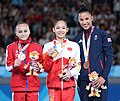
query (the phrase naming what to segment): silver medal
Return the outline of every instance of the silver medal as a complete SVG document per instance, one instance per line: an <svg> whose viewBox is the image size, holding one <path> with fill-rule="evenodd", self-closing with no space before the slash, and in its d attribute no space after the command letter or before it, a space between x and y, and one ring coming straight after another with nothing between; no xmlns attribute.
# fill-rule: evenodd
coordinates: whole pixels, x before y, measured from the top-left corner
<svg viewBox="0 0 120 101"><path fill-rule="evenodd" d="M18 59L22 60L21 61L25 59L26 57L24 53L22 52L21 51L18 55Z"/></svg>

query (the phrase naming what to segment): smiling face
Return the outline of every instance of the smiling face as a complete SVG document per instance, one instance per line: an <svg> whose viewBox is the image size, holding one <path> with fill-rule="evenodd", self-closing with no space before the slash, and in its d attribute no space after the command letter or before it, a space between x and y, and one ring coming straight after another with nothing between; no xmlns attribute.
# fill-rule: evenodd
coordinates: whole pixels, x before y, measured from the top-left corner
<svg viewBox="0 0 120 101"><path fill-rule="evenodd" d="M69 29L68 30L67 25L65 21L61 20L57 21L53 29L54 34L55 32L56 38L57 39L64 39L66 35L66 33L67 33Z"/></svg>
<svg viewBox="0 0 120 101"><path fill-rule="evenodd" d="M16 26L16 35L17 35L19 39L23 40L27 40L29 36L30 32L30 30L27 24L25 23L23 23Z"/></svg>
<svg viewBox="0 0 120 101"><path fill-rule="evenodd" d="M81 12L83 13L79 13L78 18L79 23L83 29L87 30L92 26L93 16L88 12Z"/></svg>

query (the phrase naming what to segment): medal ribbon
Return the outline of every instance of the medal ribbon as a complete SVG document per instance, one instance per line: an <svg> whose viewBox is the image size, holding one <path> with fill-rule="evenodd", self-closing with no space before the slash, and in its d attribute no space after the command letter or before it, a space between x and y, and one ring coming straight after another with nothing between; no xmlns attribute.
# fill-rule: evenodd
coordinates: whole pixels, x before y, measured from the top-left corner
<svg viewBox="0 0 120 101"><path fill-rule="evenodd" d="M56 42L54 39L53 44L54 42L54 47L52 48L57 49Z"/></svg>
<svg viewBox="0 0 120 101"><path fill-rule="evenodd" d="M19 54L24 54L24 55L26 54L25 51L27 49L31 42L33 41L31 41L28 43L22 48L22 45L20 44L20 40L18 44ZM26 59L24 59L24 62L26 63ZM25 54L24 53L25 53Z"/></svg>
<svg viewBox="0 0 120 101"><path fill-rule="evenodd" d="M90 75L90 67L89 65L88 72ZM90 61L90 54L88 57L88 61Z"/></svg>
<svg viewBox="0 0 120 101"><path fill-rule="evenodd" d="M83 49L84 53L85 61L88 61L88 58L90 46L90 40L91 42L90 38L91 40L91 35L94 29L94 26L92 26L92 27L89 38L88 39L87 44L87 48L85 42L85 36L83 31Z"/></svg>
<svg viewBox="0 0 120 101"><path fill-rule="evenodd" d="M22 45L20 44L18 44L19 52L25 52L23 51L27 49L26 48L31 44L29 43L27 43L22 49Z"/></svg>
<svg viewBox="0 0 120 101"><path fill-rule="evenodd" d="M62 50L61 51L63 50L66 44L67 40L68 39L64 39L63 42L63 44L61 46ZM53 42L54 46L52 47L57 50L57 45L58 43L55 39Z"/></svg>

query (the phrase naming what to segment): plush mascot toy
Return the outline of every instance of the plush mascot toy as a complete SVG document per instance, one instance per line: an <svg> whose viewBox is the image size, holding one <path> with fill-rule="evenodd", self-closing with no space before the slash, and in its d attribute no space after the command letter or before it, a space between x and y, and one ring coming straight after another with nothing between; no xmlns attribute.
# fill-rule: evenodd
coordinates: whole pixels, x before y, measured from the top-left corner
<svg viewBox="0 0 120 101"><path fill-rule="evenodd" d="M99 91L100 93L101 91L93 87L92 85L99 77L97 72L95 71L92 72L92 73L88 75L89 77L90 82L89 85L86 86L86 89L89 90L91 89L91 93L87 96L92 97L93 96L100 97ZM107 87L103 85L100 87L103 89L107 89Z"/></svg>
<svg viewBox="0 0 120 101"><path fill-rule="evenodd" d="M67 65L65 65L62 67L63 71L63 72L58 75L61 79L62 77L63 76L65 71L70 70L76 66L76 60L77 59L73 58L70 57Z"/></svg>
<svg viewBox="0 0 120 101"><path fill-rule="evenodd" d="M33 51L29 53L29 56L31 60L29 63L24 66L25 69L29 67L30 66L28 74L27 72L26 75L33 75L38 76L38 72L37 74L38 71L41 72L43 71L43 68L42 63L41 65L38 61L39 57L39 53L37 51Z"/></svg>

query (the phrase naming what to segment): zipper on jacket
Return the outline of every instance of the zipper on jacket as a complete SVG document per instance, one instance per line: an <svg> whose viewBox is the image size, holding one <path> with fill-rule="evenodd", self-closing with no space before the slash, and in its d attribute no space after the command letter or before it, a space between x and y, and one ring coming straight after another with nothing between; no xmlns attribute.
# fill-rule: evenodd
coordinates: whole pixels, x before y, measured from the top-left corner
<svg viewBox="0 0 120 101"><path fill-rule="evenodd" d="M28 76L26 76L26 91L28 91Z"/></svg>
<svg viewBox="0 0 120 101"><path fill-rule="evenodd" d="M26 76L26 91L28 91L28 76ZM24 64L26 64L26 57L24 60ZM25 56L26 54L26 49L24 52Z"/></svg>

